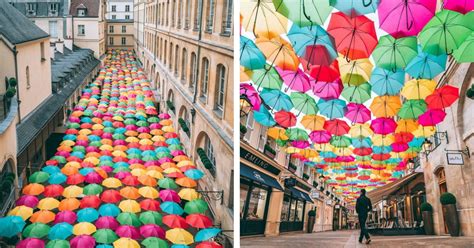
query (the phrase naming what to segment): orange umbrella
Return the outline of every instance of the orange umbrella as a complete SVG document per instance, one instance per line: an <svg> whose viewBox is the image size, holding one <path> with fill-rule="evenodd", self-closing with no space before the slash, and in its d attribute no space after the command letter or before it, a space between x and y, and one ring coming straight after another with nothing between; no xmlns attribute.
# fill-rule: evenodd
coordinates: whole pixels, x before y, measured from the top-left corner
<svg viewBox="0 0 474 248"><path fill-rule="evenodd" d="M160 172L164 171L163 170L161 167L157 166L153 165L155 166L149 166L145 169L148 171L152 170Z"/></svg>
<svg viewBox="0 0 474 248"><path fill-rule="evenodd" d="M114 146L114 150L124 151L128 150L128 147L124 145L116 145L118 146Z"/></svg>
<svg viewBox="0 0 474 248"><path fill-rule="evenodd" d="M306 129L312 130L310 131L319 130L323 130L325 121L325 118L321 116L315 115L306 115L302 118L301 123Z"/></svg>
<svg viewBox="0 0 474 248"><path fill-rule="evenodd" d="M167 162L164 163L160 165L162 169L163 171L163 169L174 168L178 168L175 163Z"/></svg>
<svg viewBox="0 0 474 248"><path fill-rule="evenodd" d="M197 182L187 177L182 177L175 180L176 184L177 184L184 187L192 188L197 186Z"/></svg>
<svg viewBox="0 0 474 248"><path fill-rule="evenodd" d="M22 193L28 195L38 195L44 192L44 186L40 184L36 183L30 183L23 188Z"/></svg>
<svg viewBox="0 0 474 248"><path fill-rule="evenodd" d="M375 117L391 117L396 116L401 107L401 103L400 98L399 96L391 96L386 95L382 96L379 96L374 98L370 106L370 108L372 112Z"/></svg>
<svg viewBox="0 0 474 248"><path fill-rule="evenodd" d="M148 175L144 174L145 175L142 175L138 177L138 181L144 185L153 187L157 185L157 183L156 179Z"/></svg>
<svg viewBox="0 0 474 248"><path fill-rule="evenodd" d="M419 124L418 124L416 120L408 119L402 119L397 122L397 126L396 131L397 133L402 132L413 132L418 129Z"/></svg>
<svg viewBox="0 0 474 248"><path fill-rule="evenodd" d="M154 129L150 131L150 134L155 135L162 135L164 132L162 130L158 129Z"/></svg>
<svg viewBox="0 0 474 248"><path fill-rule="evenodd" d="M296 71L298 68L300 62L293 49L293 46L286 40L279 36L272 37L261 37L257 38L255 43L265 56L268 61L273 61L273 64L277 66L283 70L287 70Z"/></svg>
<svg viewBox="0 0 474 248"><path fill-rule="evenodd" d="M62 151L71 152L72 150L73 149L69 146L61 145L63 146L59 146L57 149L57 151Z"/></svg>
<svg viewBox="0 0 474 248"><path fill-rule="evenodd" d="M30 217L29 221L34 222L32 223L38 222L46 224L51 222L54 221L55 217L55 214L52 212L48 210L41 210L36 212Z"/></svg>
<svg viewBox="0 0 474 248"><path fill-rule="evenodd" d="M191 160L190 159L188 156L182 155L181 155L174 157L173 160L174 161L178 162L187 160Z"/></svg>
<svg viewBox="0 0 474 248"><path fill-rule="evenodd" d="M152 137L150 134L146 133L140 133L138 136L138 138L143 139L151 139Z"/></svg>
<svg viewBox="0 0 474 248"><path fill-rule="evenodd" d="M163 126L168 126L172 124L172 121L169 119L163 119L165 120L162 120L158 123Z"/></svg>
<svg viewBox="0 0 474 248"><path fill-rule="evenodd" d="M61 172L67 176L71 175L76 174L78 173L78 169L75 167L71 165L68 165L64 166L61 170Z"/></svg>
<svg viewBox="0 0 474 248"><path fill-rule="evenodd" d="M80 202L78 199L74 198L65 198L67 199L63 199L60 203L58 209L61 211L69 210L72 211L79 208L80 204Z"/></svg>
<svg viewBox="0 0 474 248"><path fill-rule="evenodd" d="M145 169L145 166L141 164L135 163L136 164L131 164L129 167L129 169L133 170L136 169Z"/></svg>
<svg viewBox="0 0 474 248"><path fill-rule="evenodd" d="M138 189L134 187L128 186L123 188L120 191L120 195L126 198L131 199L138 199L140 196Z"/></svg>

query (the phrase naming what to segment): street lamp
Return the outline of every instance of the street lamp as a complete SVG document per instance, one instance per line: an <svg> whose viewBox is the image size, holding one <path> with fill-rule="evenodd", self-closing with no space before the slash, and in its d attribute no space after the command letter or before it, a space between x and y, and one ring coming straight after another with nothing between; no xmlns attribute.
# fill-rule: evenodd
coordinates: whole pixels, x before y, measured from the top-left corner
<svg viewBox="0 0 474 248"><path fill-rule="evenodd" d="M430 140L426 138L422 146L423 151L427 156L432 150L432 144L433 144Z"/></svg>
<svg viewBox="0 0 474 248"><path fill-rule="evenodd" d="M246 95L240 95L240 117L244 117L244 116L248 115L252 108L253 107L248 98Z"/></svg>

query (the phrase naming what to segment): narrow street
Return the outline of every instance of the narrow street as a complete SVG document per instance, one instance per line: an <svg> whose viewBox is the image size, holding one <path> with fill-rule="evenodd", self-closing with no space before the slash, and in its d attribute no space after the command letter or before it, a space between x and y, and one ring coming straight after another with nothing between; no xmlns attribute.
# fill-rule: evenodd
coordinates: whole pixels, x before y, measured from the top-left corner
<svg viewBox="0 0 474 248"><path fill-rule="evenodd" d="M261 248L270 247L316 247L335 248L342 247L346 248L361 247L379 248L380 247L441 247L445 248L454 247L458 248L467 247L474 247L474 237L461 237L439 236L416 235L408 236L372 236L372 241L370 245L363 244L359 244L357 240L359 234L359 230L345 230L345 231L309 233L295 233L285 234L274 237L249 237L241 239L241 247L248 247L246 248L257 247Z"/></svg>

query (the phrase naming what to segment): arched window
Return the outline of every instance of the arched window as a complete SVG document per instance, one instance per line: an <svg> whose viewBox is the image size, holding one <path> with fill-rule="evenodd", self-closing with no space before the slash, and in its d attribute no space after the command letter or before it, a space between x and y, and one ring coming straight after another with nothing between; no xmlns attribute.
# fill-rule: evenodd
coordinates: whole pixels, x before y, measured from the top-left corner
<svg viewBox="0 0 474 248"><path fill-rule="evenodd" d="M184 132L189 135L191 131L191 124L189 120L189 117L188 112L185 106L183 105L180 112L180 125Z"/></svg>
<svg viewBox="0 0 474 248"><path fill-rule="evenodd" d="M214 15L215 11L215 0L208 0L207 2L206 17L207 15L206 24L206 32L211 33L213 32Z"/></svg>
<svg viewBox="0 0 474 248"><path fill-rule="evenodd" d="M174 72L177 78L178 74L178 69L179 53L179 47L180 46L176 45L175 50L175 59L174 68Z"/></svg>
<svg viewBox="0 0 474 248"><path fill-rule="evenodd" d="M170 90L168 94L168 100L166 102L167 106L169 111L174 113L175 109L174 100L174 95L172 90Z"/></svg>
<svg viewBox="0 0 474 248"><path fill-rule="evenodd" d="M216 86L216 97L215 108L218 110L223 111L223 107L225 99L225 95L226 77L226 68L221 64L220 63L217 67L217 72L216 81L217 79Z"/></svg>
<svg viewBox="0 0 474 248"><path fill-rule="evenodd" d="M186 74L187 70L186 72L187 66L187 52L186 48L183 48L182 54L182 58L181 73L181 80L184 82L186 79Z"/></svg>
<svg viewBox="0 0 474 248"><path fill-rule="evenodd" d="M201 97L205 99L207 98L208 87L209 79L209 61L205 56L202 61L202 69L201 80L200 97Z"/></svg>
<svg viewBox="0 0 474 248"><path fill-rule="evenodd" d="M194 30L199 30L201 23L200 24L201 20L199 18L201 14L200 13L200 5L202 4L201 0L195 0L194 11Z"/></svg>
<svg viewBox="0 0 474 248"><path fill-rule="evenodd" d="M194 85L197 79L197 58L195 53L193 52L192 51L191 58L191 74L189 86L191 91L193 92L194 90Z"/></svg>
<svg viewBox="0 0 474 248"><path fill-rule="evenodd" d="M29 66L27 66L26 69L26 81L27 89L30 89L31 88L30 77Z"/></svg>
<svg viewBox="0 0 474 248"><path fill-rule="evenodd" d="M214 168L215 168L216 160L215 161L214 149L211 142L210 138L206 135L205 137L204 144L204 149L208 158L211 162Z"/></svg>

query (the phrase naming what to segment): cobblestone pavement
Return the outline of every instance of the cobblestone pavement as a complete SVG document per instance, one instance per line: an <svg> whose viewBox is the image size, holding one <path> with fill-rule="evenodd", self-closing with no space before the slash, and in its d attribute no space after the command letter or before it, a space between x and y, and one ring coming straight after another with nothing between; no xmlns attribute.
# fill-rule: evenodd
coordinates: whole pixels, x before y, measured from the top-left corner
<svg viewBox="0 0 474 248"><path fill-rule="evenodd" d="M368 245L358 243L359 230L352 230L348 231L324 232L310 234L302 233L290 233L275 237L245 237L241 239L241 247L250 248L290 247L295 248L311 247L338 248L354 248L365 247L369 248L388 247L422 247L445 248L456 247L454 248L474 247L474 237L460 237L415 235L417 236L372 236L372 243Z"/></svg>

